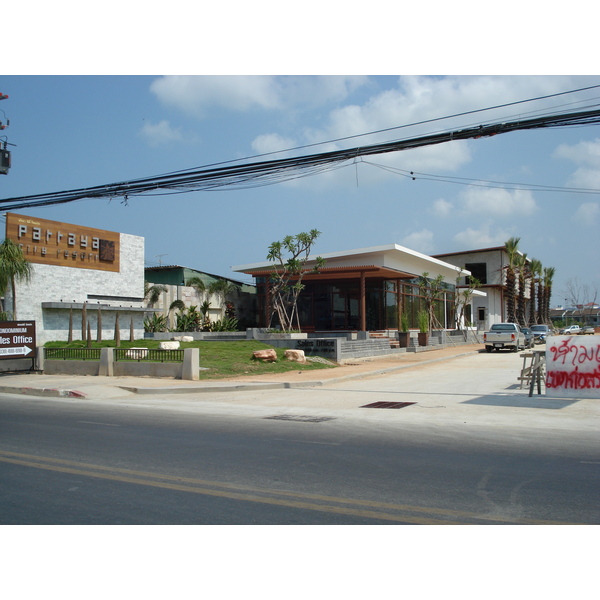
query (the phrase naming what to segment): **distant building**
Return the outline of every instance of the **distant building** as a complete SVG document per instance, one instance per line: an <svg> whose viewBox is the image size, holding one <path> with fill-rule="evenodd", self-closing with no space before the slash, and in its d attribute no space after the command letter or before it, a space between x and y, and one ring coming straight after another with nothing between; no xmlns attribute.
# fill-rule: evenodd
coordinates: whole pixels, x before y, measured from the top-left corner
<svg viewBox="0 0 600 600"><path fill-rule="evenodd" d="M600 327L600 306L596 303L592 302L587 304L568 307L562 307L550 310L550 318L552 322L561 322L567 325L575 324L592 326L593 328Z"/></svg>
<svg viewBox="0 0 600 600"><path fill-rule="evenodd" d="M206 293L200 296L195 288L185 284L191 279L196 277L202 280L207 291L214 282L221 280L225 280L236 286L237 290L228 300L233 304L235 315L242 328L255 326L256 306L256 287L237 280L178 265L147 267L145 271L146 287L156 285L163 285L167 289L160 293L157 301L151 305L147 296L144 303L150 308L159 309L162 314L169 316L171 326L174 320L174 311L170 309L174 301L181 300L186 307L195 306L199 309L203 301L210 301L210 306L207 314L211 321L222 319L225 312L225 307L218 295Z"/></svg>

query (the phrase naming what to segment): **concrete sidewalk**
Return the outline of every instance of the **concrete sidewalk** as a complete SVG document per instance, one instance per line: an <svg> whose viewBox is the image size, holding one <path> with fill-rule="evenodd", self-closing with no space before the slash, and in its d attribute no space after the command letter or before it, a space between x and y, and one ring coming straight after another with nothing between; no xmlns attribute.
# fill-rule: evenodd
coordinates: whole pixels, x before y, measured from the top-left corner
<svg viewBox="0 0 600 600"><path fill-rule="evenodd" d="M483 351L481 343L467 346L450 347L415 353L407 353L356 360L332 369L325 369L318 371L294 371L264 376L243 376L229 379L194 381L158 378L49 375L37 374L0 374L0 393L47 397L93 399L128 397L132 394L149 395L162 395L280 389L322 386L352 379L361 379L405 369L415 368L472 354Z"/></svg>

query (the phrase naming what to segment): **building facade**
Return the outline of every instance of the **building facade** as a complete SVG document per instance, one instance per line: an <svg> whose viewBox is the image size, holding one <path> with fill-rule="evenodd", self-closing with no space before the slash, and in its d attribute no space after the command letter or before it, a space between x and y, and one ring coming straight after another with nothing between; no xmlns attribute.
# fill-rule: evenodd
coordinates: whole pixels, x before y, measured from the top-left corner
<svg viewBox="0 0 600 600"><path fill-rule="evenodd" d="M101 325L100 336L104 339L113 339L117 314L121 339L129 339L132 327L136 339L143 337L144 304L144 238L136 236L74 225L11 213L6 214L6 237L21 246L25 258L32 263L32 276L29 282L17 282L16 287L16 316L18 320L36 320L37 344L42 345L48 341L67 341L69 333L69 322L72 322L73 339L87 339L87 333L82 330L82 314L85 306L92 339L97 340L99 320ZM11 294L7 291L4 309L14 313Z"/></svg>
<svg viewBox="0 0 600 600"><path fill-rule="evenodd" d="M506 268L509 263L508 255L505 246L470 251L435 255L435 258L445 261L465 270L471 275L463 276L459 282L458 286L469 286L468 276L472 276L480 282L481 286L479 290L485 292L485 296L475 295L471 312L470 320L478 330L487 330L494 323L506 322L508 319L506 301ZM529 315L529 283L525 288L526 314Z"/></svg>
<svg viewBox="0 0 600 600"><path fill-rule="evenodd" d="M307 273L301 281L305 286L299 298L298 305L301 326L304 331L374 331L398 329L399 313L404 312L408 315L411 329L417 327L417 314L424 306L424 299L421 295L417 281L425 272L431 280L441 274L443 281L443 291L435 302L435 326L441 329L451 329L455 328L454 315L455 286L457 278L469 275L464 269L395 244L325 254L321 255L326 265L315 273ZM233 267L234 271L252 275L257 283L259 327L275 327L270 299L270 276L276 267L270 261ZM305 264L308 270L315 268L316 260L312 259Z"/></svg>

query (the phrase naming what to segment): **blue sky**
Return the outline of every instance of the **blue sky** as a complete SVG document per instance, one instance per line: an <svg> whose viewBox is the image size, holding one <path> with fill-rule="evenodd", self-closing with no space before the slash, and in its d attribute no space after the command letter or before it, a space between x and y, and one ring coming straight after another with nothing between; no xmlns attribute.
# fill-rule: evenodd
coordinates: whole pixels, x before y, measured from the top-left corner
<svg viewBox="0 0 600 600"><path fill-rule="evenodd" d="M486 186L488 181L600 189L600 130L597 126L508 133L491 138L457 142L369 158L334 171L286 183L245 190L130 197L126 206L118 200L84 200L69 204L17 211L38 217L144 236L146 241L146 265L178 264L225 276L247 279L231 271L230 266L265 260L268 244L287 235L316 228L322 232L314 251L324 253L396 242L429 255L501 245L510 237L521 237L520 250L556 269L553 304L563 303L569 279L600 288L598 227L600 223L600 195L518 190ZM154 175L316 143L600 84L600 76L408 76L132 75L0 75L0 92L10 95L0 105L11 125L2 132L13 145L11 173L0 178L0 198L79 188ZM466 126L535 116L540 109L577 108L598 103L600 88L354 139L311 147L299 153L310 153L396 139ZM467 178L478 186L429 180L433 178ZM423 173L415 181L405 175L409 171Z"/></svg>

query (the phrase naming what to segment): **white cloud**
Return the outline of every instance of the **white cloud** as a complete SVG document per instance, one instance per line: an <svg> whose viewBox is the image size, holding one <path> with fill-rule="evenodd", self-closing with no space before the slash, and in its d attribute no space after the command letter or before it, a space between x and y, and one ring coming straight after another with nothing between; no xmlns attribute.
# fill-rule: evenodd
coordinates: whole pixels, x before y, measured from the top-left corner
<svg viewBox="0 0 600 600"><path fill-rule="evenodd" d="M600 188L600 139L596 139L592 141L583 141L574 145L563 144L558 146L554 153L554 158L563 158L574 162L578 167L569 179L568 184L576 187L593 188L597 189Z"/></svg>
<svg viewBox="0 0 600 600"><path fill-rule="evenodd" d="M151 90L164 104L171 105L190 115L205 119L210 109L215 108L237 111L247 111L251 109L289 109L299 106L316 106L329 101L342 101L355 89L366 82L368 78L356 76L290 76L286 77L258 75L206 75L202 76L166 76L155 80L151 85Z"/></svg>
<svg viewBox="0 0 600 600"><path fill-rule="evenodd" d="M430 213L438 217L445 217L451 214L454 208L452 203L441 198L434 201L432 208L430 209Z"/></svg>
<svg viewBox="0 0 600 600"><path fill-rule="evenodd" d="M179 129L173 128L165 119L156 124L145 122L139 133L151 147L156 147L168 142L179 142L184 141L184 137Z"/></svg>
<svg viewBox="0 0 600 600"><path fill-rule="evenodd" d="M580 205L579 207L572 217L572 221L583 227L592 227L597 225L600 215L600 203L596 202L588 202Z"/></svg>
<svg viewBox="0 0 600 600"><path fill-rule="evenodd" d="M268 134L264 134L259 136L253 140L252 145L253 150L258 154L264 154L273 152L277 152L291 148L297 145L296 141L290 138L286 138L275 133Z"/></svg>
<svg viewBox="0 0 600 600"><path fill-rule="evenodd" d="M508 217L530 215L536 211L538 207L530 191L526 190L509 190L502 188L488 188L469 186L461 195L464 210L469 213L473 213L499 217Z"/></svg>
<svg viewBox="0 0 600 600"><path fill-rule="evenodd" d="M430 254L434 252L433 232L424 228L422 231L412 233L402 239L401 245L424 254Z"/></svg>
<svg viewBox="0 0 600 600"><path fill-rule="evenodd" d="M499 230L491 234L489 224L484 224L478 229L469 228L455 235L453 239L457 247L461 249L477 249L491 247L502 246L506 240L510 238L512 234L507 230Z"/></svg>

